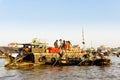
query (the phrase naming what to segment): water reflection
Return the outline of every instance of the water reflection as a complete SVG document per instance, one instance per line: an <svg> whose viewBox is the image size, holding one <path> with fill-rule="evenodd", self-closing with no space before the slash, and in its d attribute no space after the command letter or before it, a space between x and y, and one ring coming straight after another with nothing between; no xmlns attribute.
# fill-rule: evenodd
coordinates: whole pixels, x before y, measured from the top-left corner
<svg viewBox="0 0 120 80"><path fill-rule="evenodd" d="M4 59L0 59L0 80L119 80L120 74L120 58L115 57L111 57L112 63L110 66L102 66L104 67L98 66L56 66L44 65L36 67L25 68L19 69L5 69L4 66Z"/></svg>

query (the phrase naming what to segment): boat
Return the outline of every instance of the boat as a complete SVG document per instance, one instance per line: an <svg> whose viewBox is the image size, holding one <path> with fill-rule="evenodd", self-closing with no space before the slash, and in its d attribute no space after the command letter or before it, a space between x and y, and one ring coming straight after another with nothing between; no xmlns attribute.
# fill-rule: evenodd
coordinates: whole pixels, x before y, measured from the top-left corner
<svg viewBox="0 0 120 80"><path fill-rule="evenodd" d="M91 53L92 54L88 53L84 52L86 51L81 51L80 47L79 46L75 47L73 47L69 50L61 50L57 48L47 46L46 43L41 43L37 41L33 41L32 43L22 43L16 44L20 46L18 49L18 53L15 53L18 55L15 57L14 58L11 54L9 55L5 58L6 60L5 67L18 67L16 68L24 67L28 67L32 66L45 65L47 64L55 66L56 65L78 65L82 66L86 65L84 66L95 65L100 65L98 64L102 65L106 64L106 65L110 63L110 60L102 59L102 60L95 58L94 58L95 56ZM105 63L106 62L108 63Z"/></svg>
<svg viewBox="0 0 120 80"><path fill-rule="evenodd" d="M72 64L70 65L74 64L78 64L80 61L82 56L79 50L79 52L74 52L76 51L72 52L68 51L64 52L57 52L59 51L51 52L46 50L46 46L42 43L40 45L36 45L28 43L23 43L25 44L17 44L20 45L24 46L18 49L25 49L26 45L29 49L29 52L27 52L23 50L22 51L22 55L20 57L16 57L12 55L10 55L7 57L6 58L6 63L5 67L18 66L16 67L26 65L30 66L29 65L29 64L34 66L35 65L40 65L45 64L56 65L61 64L59 65L68 64ZM17 52L16 54L18 54Z"/></svg>
<svg viewBox="0 0 120 80"><path fill-rule="evenodd" d="M100 66L110 65L111 63L110 64L110 59L106 58L107 59L96 59L94 62L95 65Z"/></svg>

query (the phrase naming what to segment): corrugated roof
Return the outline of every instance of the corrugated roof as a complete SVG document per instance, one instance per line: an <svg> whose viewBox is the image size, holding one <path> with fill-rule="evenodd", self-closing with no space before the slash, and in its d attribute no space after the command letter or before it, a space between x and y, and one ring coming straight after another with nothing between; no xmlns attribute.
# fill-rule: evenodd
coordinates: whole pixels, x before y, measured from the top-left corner
<svg viewBox="0 0 120 80"><path fill-rule="evenodd" d="M16 51L12 48L8 47L0 47L0 53L6 53L10 52L14 52Z"/></svg>

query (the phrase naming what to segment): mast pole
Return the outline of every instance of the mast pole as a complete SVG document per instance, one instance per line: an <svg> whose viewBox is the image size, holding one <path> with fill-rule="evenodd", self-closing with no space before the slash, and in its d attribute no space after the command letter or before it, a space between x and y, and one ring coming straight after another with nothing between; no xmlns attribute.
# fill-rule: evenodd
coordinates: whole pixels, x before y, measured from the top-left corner
<svg viewBox="0 0 120 80"><path fill-rule="evenodd" d="M84 36L84 29L82 27L82 38L83 50L85 49L85 45Z"/></svg>

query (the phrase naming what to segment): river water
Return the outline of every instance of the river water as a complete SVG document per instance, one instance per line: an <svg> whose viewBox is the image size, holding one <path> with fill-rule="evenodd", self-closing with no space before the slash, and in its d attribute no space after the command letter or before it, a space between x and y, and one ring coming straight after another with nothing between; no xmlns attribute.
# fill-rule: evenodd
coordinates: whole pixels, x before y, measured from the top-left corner
<svg viewBox="0 0 120 80"><path fill-rule="evenodd" d="M117 56L113 56L109 58L111 59L111 65L107 66L101 66L103 67L99 66L54 66L46 65L42 65L38 67L23 69L6 69L4 66L4 60L2 57L0 60L0 80L120 80L120 58L116 57Z"/></svg>

